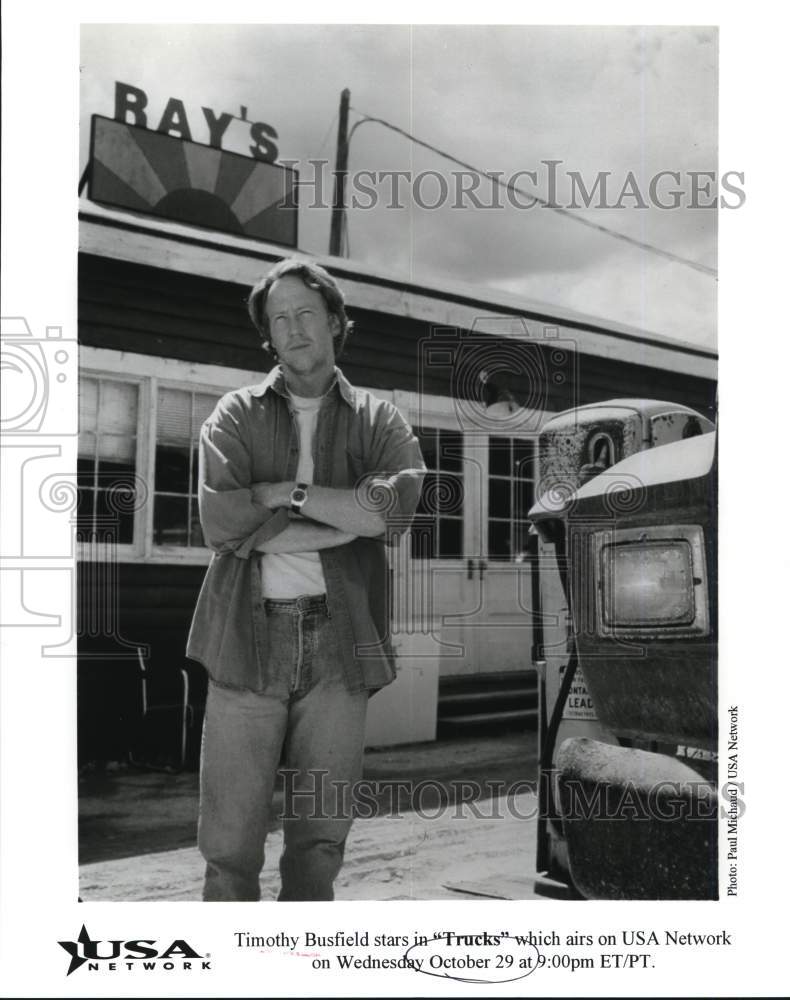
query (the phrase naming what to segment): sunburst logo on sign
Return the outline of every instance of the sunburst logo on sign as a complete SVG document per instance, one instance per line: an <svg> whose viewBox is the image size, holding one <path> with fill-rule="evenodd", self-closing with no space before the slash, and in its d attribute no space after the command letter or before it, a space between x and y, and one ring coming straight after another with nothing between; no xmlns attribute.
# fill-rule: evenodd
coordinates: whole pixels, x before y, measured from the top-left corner
<svg viewBox="0 0 790 1000"><path fill-rule="evenodd" d="M297 245L296 172L292 169L95 115L92 119L91 161L88 198L101 203L211 229L289 246Z"/></svg>

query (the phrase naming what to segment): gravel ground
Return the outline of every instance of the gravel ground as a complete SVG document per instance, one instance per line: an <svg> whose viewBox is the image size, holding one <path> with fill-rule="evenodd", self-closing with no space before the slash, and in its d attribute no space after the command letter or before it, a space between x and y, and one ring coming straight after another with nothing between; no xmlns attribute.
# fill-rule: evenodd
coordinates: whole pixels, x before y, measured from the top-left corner
<svg viewBox="0 0 790 1000"><path fill-rule="evenodd" d="M378 815L355 821L347 846L345 864L336 884L337 899L473 899L488 894L505 898L534 897L535 798L523 785L536 777L536 740L534 732L510 733L366 751L365 778L379 783ZM148 772L127 767L84 774L80 782L81 899L86 900L199 900L204 865L194 845L197 810L197 773ZM261 879L262 899L275 899L279 884L277 866L282 840L281 830L274 826L267 839L267 859ZM519 782L518 794L509 797L500 793ZM407 780L409 785L394 791L392 782Z"/></svg>
<svg viewBox="0 0 790 1000"><path fill-rule="evenodd" d="M194 846L198 803L198 774L193 771L174 773L147 771L124 765L83 774L79 784L80 864ZM420 807L425 811L458 797L488 798L499 790L523 781L536 781L536 733L515 732L365 751L364 778L383 784L378 800L378 815ZM472 786L461 787L460 782L479 784L481 794L471 791ZM409 780L409 787L394 788L392 782Z"/></svg>
<svg viewBox="0 0 790 1000"><path fill-rule="evenodd" d="M478 814L471 813L466 806L450 805L427 814L405 813L398 818L384 816L355 821L347 846L345 863L335 885L337 900L426 900L448 898L469 901L485 895L502 898L536 898L534 883L535 824L528 819L536 807L535 797L528 793L514 797L507 809L503 802L476 803ZM83 901L187 901L200 899L204 864L195 847L191 847L81 866L80 890ZM262 900L275 900L280 885L277 864L282 845L282 831L274 830L267 839L266 863L261 878Z"/></svg>

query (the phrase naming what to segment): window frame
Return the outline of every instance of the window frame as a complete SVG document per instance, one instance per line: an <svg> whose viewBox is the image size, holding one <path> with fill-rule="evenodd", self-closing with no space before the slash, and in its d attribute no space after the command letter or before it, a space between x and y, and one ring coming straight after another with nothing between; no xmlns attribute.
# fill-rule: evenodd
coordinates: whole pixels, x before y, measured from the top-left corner
<svg viewBox="0 0 790 1000"><path fill-rule="evenodd" d="M514 555L504 556L492 554L490 550L490 532L492 523L504 524L508 527L509 544L512 550L518 533L518 526L528 523L526 516L519 514L519 488L526 483L530 484L534 504L538 486L538 458L539 450L537 437L532 435L491 434L488 438L488 465L486 471L486 519L485 558L494 563L502 565L511 565L527 561L535 557L533 553L520 560ZM510 469L507 474L492 471L491 454L492 442L494 440L507 440L509 459L515 458L513 450L516 442L529 442L531 453L529 461L529 474L525 475L522 470L517 476L514 471L514 463L510 461ZM492 515L490 502L492 481L508 484L508 496L509 514L507 518Z"/></svg>
<svg viewBox="0 0 790 1000"><path fill-rule="evenodd" d="M430 424L412 424L415 434L430 432L436 436L437 452L436 468L427 467L426 482L432 475L440 480L443 475L454 478L460 485L462 502L459 512L450 514L436 511L431 516L439 532L436 538L437 553L424 557L415 556L410 542L411 558L421 562L439 562L464 559L466 546L467 516L467 495L468 483L465 436L462 431L452 427L437 425L435 421ZM458 457L460 468L457 472L441 469L440 441L442 433L451 433L460 437L461 453ZM438 550L442 532L440 522L443 518L458 522L460 527L461 551L458 555L442 555Z"/></svg>
<svg viewBox="0 0 790 1000"><path fill-rule="evenodd" d="M154 493L156 450L156 416L159 387L216 394L217 398L234 389L260 384L268 374L260 370L246 370L210 364L81 345L79 357L79 376L139 384L136 465L136 474L146 483L146 501L135 513L133 544L115 545L114 554L116 561L168 565L208 565L212 555L211 549L179 546L154 546L153 539ZM89 561L97 558L98 549L89 542L76 541L77 561ZM376 397L396 404L394 390L369 389Z"/></svg>
<svg viewBox="0 0 790 1000"><path fill-rule="evenodd" d="M147 444L141 431L141 417L150 404L150 389L144 377L125 372L88 370L80 368L79 377L93 378L98 382L116 382L137 387L137 420L135 430L135 477L147 482L140 472L146 460L146 450ZM121 561L128 561L136 558L142 547L144 527L141 523L142 519L139 515L141 508L135 508L131 543L114 542L116 558ZM89 559L95 550L94 543L76 540L78 559ZM79 435L83 428L78 427L77 459L79 457ZM93 434L99 434L98 428Z"/></svg>
<svg viewBox="0 0 790 1000"><path fill-rule="evenodd" d="M459 557L440 556L424 559L413 557L411 553L411 540L407 533L401 541L405 558L425 567L427 571L445 565L462 564L476 548L476 538L479 530L475 524L471 513L480 510L482 488L477 476L470 474L474 461L474 435L469 435L459 414L455 400L450 397L419 393L405 390L393 390L392 402L411 426L434 431L448 431L462 435L462 466L460 476L464 499L461 518L462 534L462 553Z"/></svg>
<svg viewBox="0 0 790 1000"><path fill-rule="evenodd" d="M186 382L169 377L149 376L150 406L146 412L149 418L147 430L147 452L146 481L152 484L149 490L145 512L143 560L151 562L161 561L172 562L189 562L208 563L212 551L204 546L154 545L155 475L159 394L159 389L172 389L185 392L211 394L218 393L217 400L229 390L199 382Z"/></svg>
<svg viewBox="0 0 790 1000"><path fill-rule="evenodd" d="M117 544L115 552L118 561L157 564L207 565L211 558L211 549L170 545L153 545L153 531L158 391L159 387L221 396L234 389L258 384L266 377L266 373L151 355L144 355L82 345L80 351L79 376L119 381L138 385L137 472L147 486L145 503L136 511L132 544ZM465 499L462 520L463 554L459 557L438 557L424 563L460 562L470 558L488 560L488 525L489 437L520 439L522 435L481 433L479 428L466 425L451 398L398 390L367 389L377 397L393 403L412 426L451 431L462 434L464 455L461 476ZM95 549L89 543L77 542L77 559L84 560L95 558ZM532 487L537 488L538 449L534 444ZM492 562L500 566L513 565L513 561L494 558ZM481 469L481 475L471 474L475 465ZM406 534L401 541L404 546L411 544ZM523 435L527 439L535 441L534 435Z"/></svg>
<svg viewBox="0 0 790 1000"><path fill-rule="evenodd" d="M539 458L538 435L534 433L521 434L504 431L485 431L469 420L451 397L420 395L415 392L394 390L393 402L413 427L436 430L448 430L461 434L463 442L462 482L464 493L463 524L463 554L459 557L438 557L423 560L414 559L426 566L474 561L499 567L520 565L514 558L503 559L489 554L488 533L490 521L489 501L490 463L490 443L492 438L505 438L511 441L530 441L532 448L531 472L529 476L523 475L519 478L531 483L534 497L537 493L539 478ZM508 529L512 531L516 515L512 510ZM541 423L554 414L542 412ZM536 556L529 556L527 562Z"/></svg>
<svg viewBox="0 0 790 1000"><path fill-rule="evenodd" d="M154 544L154 509L158 395L159 387L215 395L219 398L232 389L261 382L266 374L159 357L82 346L80 350L79 377L110 380L138 385L136 475L144 482L146 490L145 500L135 511L133 544L116 544L115 557L120 562L163 564L208 565L212 554L209 548ZM95 558L95 549L90 543L77 541L77 559L83 561Z"/></svg>

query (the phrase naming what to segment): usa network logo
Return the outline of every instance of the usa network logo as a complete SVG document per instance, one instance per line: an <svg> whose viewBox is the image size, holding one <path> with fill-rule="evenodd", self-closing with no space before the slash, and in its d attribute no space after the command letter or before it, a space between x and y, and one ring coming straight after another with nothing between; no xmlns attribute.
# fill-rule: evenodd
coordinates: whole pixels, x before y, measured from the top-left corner
<svg viewBox="0 0 790 1000"><path fill-rule="evenodd" d="M60 946L72 957L66 975L70 975L86 963L89 971L118 971L124 968L130 969L139 968L146 970L204 970L212 968L208 954L202 956L183 939L175 939L165 948L160 948L155 939L113 940L91 939L84 924L76 941L59 941Z"/></svg>

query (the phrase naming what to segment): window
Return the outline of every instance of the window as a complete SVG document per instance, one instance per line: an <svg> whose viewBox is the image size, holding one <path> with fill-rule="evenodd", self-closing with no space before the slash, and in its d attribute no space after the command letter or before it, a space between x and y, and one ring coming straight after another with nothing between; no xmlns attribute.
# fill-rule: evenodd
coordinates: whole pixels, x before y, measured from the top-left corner
<svg viewBox="0 0 790 1000"><path fill-rule="evenodd" d="M118 544L132 544L134 540L134 513L136 490L139 388L137 384L104 378L80 377L79 413L77 539L86 543L99 530L112 534Z"/></svg>
<svg viewBox="0 0 790 1000"><path fill-rule="evenodd" d="M88 544L97 532L111 535L124 558L178 557L205 563L209 555L200 528L197 498L198 474L198 438L202 424L209 415L223 392L171 386L155 376L142 376L134 380L117 375L80 374L79 411L77 541Z"/></svg>
<svg viewBox="0 0 790 1000"><path fill-rule="evenodd" d="M493 560L523 561L532 549L527 515L533 503L534 493L534 444L530 441L513 438L491 437L489 441L488 520L488 557Z"/></svg>
<svg viewBox="0 0 790 1000"><path fill-rule="evenodd" d="M463 473L463 436L459 433L441 429L415 427L414 432L418 438L428 472L425 477L420 501L411 530L411 557L422 559L459 558L463 555L463 510L464 496Z"/></svg>
<svg viewBox="0 0 790 1000"><path fill-rule="evenodd" d="M204 542L199 520L197 499L198 477L198 439L201 425L212 411L217 399L216 395L160 386L158 390L156 428L153 526L153 545L159 546L204 547Z"/></svg>

